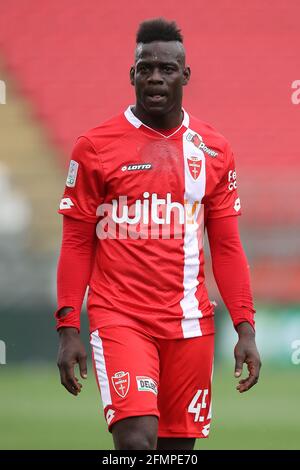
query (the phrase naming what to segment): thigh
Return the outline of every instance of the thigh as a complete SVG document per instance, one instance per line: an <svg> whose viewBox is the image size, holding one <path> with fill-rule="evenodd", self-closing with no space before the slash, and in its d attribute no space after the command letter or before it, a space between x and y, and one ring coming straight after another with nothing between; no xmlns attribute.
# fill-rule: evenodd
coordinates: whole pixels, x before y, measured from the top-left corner
<svg viewBox="0 0 300 470"><path fill-rule="evenodd" d="M117 450L155 450L157 445L158 418L155 416L137 416L123 419L115 423L112 427L112 432L115 448Z"/></svg>
<svg viewBox="0 0 300 470"><path fill-rule="evenodd" d="M157 399L159 375L159 361L157 345L151 337L139 330L124 326L113 326L94 331L91 335L91 341L94 369L101 396L104 413L110 433L115 423L126 418L137 416L160 416L157 406Z"/></svg>
<svg viewBox="0 0 300 470"><path fill-rule="evenodd" d="M208 437L211 417L211 385L213 365L214 341L214 334L200 337L175 340L160 340L160 382L158 398L158 407L160 414L158 434L159 438L203 438Z"/></svg>

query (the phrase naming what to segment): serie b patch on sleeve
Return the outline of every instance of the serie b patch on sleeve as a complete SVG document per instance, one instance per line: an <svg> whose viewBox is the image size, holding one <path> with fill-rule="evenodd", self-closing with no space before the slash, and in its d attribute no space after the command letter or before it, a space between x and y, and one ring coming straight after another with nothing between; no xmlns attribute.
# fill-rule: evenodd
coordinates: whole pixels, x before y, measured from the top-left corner
<svg viewBox="0 0 300 470"><path fill-rule="evenodd" d="M66 186L69 187L75 187L77 176L79 165L79 163L73 160L70 161L69 169L66 182Z"/></svg>

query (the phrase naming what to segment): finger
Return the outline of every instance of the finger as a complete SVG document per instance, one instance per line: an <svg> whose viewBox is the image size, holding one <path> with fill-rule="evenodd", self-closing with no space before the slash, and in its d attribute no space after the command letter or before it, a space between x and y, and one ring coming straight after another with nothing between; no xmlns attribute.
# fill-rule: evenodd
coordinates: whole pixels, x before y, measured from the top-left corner
<svg viewBox="0 0 300 470"><path fill-rule="evenodd" d="M80 356L78 359L80 374L83 379L86 379L87 377L87 357L85 356Z"/></svg>
<svg viewBox="0 0 300 470"><path fill-rule="evenodd" d="M68 391L73 394L76 395L80 393L82 385L80 384L74 374L74 366L65 366L64 368L65 378L65 382L64 384Z"/></svg>
<svg viewBox="0 0 300 470"><path fill-rule="evenodd" d="M237 386L237 390L241 393L242 393L249 390L251 388L258 382L258 377L250 376L241 384L240 384Z"/></svg>
<svg viewBox="0 0 300 470"><path fill-rule="evenodd" d="M66 380L65 384L64 384L67 390L71 393L76 396L81 392L81 384L80 384L75 381Z"/></svg>
<svg viewBox="0 0 300 470"><path fill-rule="evenodd" d="M69 382L68 383L70 387L75 393L77 395L81 392L82 386L78 381L77 377L76 379L75 377L75 381Z"/></svg>
<svg viewBox="0 0 300 470"><path fill-rule="evenodd" d="M72 367L66 374L66 378L67 382L73 389L79 393L81 390L82 386L78 381L77 377L74 376L74 372Z"/></svg>
<svg viewBox="0 0 300 470"><path fill-rule="evenodd" d="M249 378L249 375L248 377L239 381L239 384L242 384L246 382Z"/></svg>
<svg viewBox="0 0 300 470"><path fill-rule="evenodd" d="M240 377L242 373L243 369L243 364L244 360L243 356L237 356L236 354L235 361L235 371L234 373L235 377Z"/></svg>
<svg viewBox="0 0 300 470"><path fill-rule="evenodd" d="M66 374L64 369L60 369L61 384L65 387L68 392L76 396L77 394L76 389L73 388L72 384L69 383L66 377Z"/></svg>
<svg viewBox="0 0 300 470"><path fill-rule="evenodd" d="M80 392L82 388L82 384L79 382L77 377L75 377L75 379L76 385L79 390L79 392Z"/></svg>
<svg viewBox="0 0 300 470"><path fill-rule="evenodd" d="M245 379L241 380L238 385L237 388L241 393L247 391L251 388L258 382L259 374L259 364L257 364L252 362L247 364L249 372L249 376Z"/></svg>

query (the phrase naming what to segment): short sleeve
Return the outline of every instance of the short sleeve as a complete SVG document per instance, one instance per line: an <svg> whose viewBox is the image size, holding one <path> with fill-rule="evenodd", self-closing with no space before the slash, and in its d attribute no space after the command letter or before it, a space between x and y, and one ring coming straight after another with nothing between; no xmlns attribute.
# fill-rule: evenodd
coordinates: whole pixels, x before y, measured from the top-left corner
<svg viewBox="0 0 300 470"><path fill-rule="evenodd" d="M241 215L241 204L237 189L237 182L234 155L229 145L227 144L225 155L224 167L221 178L214 190L208 199L208 218L217 218L236 215Z"/></svg>
<svg viewBox="0 0 300 470"><path fill-rule="evenodd" d="M99 218L96 214L98 206L103 202L104 196L104 181L103 172L99 156L90 141L85 137L79 137L74 147L71 158L64 193L60 203L59 213L80 220L93 223L97 222Z"/></svg>

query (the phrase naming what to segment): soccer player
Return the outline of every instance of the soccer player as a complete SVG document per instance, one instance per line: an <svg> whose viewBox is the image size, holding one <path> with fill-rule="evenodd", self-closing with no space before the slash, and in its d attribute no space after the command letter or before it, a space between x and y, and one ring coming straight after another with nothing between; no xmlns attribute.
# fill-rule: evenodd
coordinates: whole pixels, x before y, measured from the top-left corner
<svg viewBox="0 0 300 470"><path fill-rule="evenodd" d="M87 378L86 353L80 338L80 309L88 285L88 308L94 369L101 395L105 418L116 449L194 449L195 439L208 437L211 417L211 385L213 366L214 332L214 304L209 300L204 281L203 234L205 228L208 233L215 279L238 335L238 341L235 347L235 377L241 378L243 363L247 364L248 376L240 380L237 388L240 393L247 391L259 380L260 360L255 341L254 313L247 261L240 242L237 220L240 210L233 153L226 139L209 125L188 114L182 107L183 86L189 83L190 69L186 64L182 35L176 24L160 18L143 22L138 29L134 63L130 71L130 81L135 88L136 102L119 115L80 136L74 148L60 210L63 215L63 237L58 269L58 307L55 314L60 338L58 360L61 382L71 394L78 395L82 387L73 369L78 362L81 378Z"/></svg>

